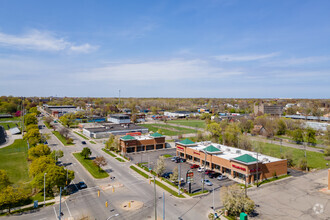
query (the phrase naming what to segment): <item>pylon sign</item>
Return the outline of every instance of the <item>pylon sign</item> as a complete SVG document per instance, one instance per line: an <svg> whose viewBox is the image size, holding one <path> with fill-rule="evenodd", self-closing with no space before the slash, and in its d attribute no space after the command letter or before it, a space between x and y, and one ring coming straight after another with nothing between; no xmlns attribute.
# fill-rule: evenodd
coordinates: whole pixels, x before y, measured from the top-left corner
<svg viewBox="0 0 330 220"><path fill-rule="evenodd" d="M186 175L186 181L189 182L193 182L193 180L194 172L190 170L189 170Z"/></svg>

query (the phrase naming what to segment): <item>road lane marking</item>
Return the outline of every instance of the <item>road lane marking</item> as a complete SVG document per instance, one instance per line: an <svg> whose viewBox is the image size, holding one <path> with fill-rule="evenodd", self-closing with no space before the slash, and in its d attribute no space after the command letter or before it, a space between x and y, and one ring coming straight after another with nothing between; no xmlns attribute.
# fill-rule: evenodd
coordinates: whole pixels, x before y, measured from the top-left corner
<svg viewBox="0 0 330 220"><path fill-rule="evenodd" d="M55 207L52 208L54 208L54 212L56 217L57 220L58 218Z"/></svg>
<svg viewBox="0 0 330 220"><path fill-rule="evenodd" d="M66 201L65 202L66 206L70 215L70 217L72 217L71 213Z"/></svg>

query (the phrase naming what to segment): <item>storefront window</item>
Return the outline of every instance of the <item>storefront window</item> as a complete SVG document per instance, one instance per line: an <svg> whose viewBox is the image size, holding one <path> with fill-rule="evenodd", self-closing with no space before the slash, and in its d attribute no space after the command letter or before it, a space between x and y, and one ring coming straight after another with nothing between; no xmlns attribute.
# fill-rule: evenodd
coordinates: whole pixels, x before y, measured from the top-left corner
<svg viewBox="0 0 330 220"><path fill-rule="evenodd" d="M200 159L195 157L194 159L194 163L195 162L199 163L200 161Z"/></svg>

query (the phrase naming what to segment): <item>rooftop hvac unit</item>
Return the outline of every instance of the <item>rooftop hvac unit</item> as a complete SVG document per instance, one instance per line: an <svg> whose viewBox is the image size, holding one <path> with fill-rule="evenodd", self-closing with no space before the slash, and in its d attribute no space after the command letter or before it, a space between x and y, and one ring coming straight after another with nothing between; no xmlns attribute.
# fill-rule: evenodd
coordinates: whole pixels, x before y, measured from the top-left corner
<svg viewBox="0 0 330 220"><path fill-rule="evenodd" d="M241 154L241 150L236 150L237 155L238 154Z"/></svg>
<svg viewBox="0 0 330 220"><path fill-rule="evenodd" d="M226 151L230 152L231 151L228 147L226 150Z"/></svg>
<svg viewBox="0 0 330 220"><path fill-rule="evenodd" d="M263 158L263 160L261 161L265 162L269 162L269 159L267 158Z"/></svg>

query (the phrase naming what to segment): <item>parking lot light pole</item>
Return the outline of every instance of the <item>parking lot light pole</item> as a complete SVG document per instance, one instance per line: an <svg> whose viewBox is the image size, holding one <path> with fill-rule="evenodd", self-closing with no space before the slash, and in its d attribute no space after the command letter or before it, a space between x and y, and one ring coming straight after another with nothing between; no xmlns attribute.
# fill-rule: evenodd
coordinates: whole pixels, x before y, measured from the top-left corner
<svg viewBox="0 0 330 220"><path fill-rule="evenodd" d="M212 206L213 210L213 215L215 218L215 213L214 200L214 185L212 185L213 189L212 191L213 195L213 208Z"/></svg>
<svg viewBox="0 0 330 220"><path fill-rule="evenodd" d="M204 161L204 167L203 165L204 170L201 172L203 172L202 175L203 173L202 178L202 194L204 191L204 186L205 178L206 164L206 151L203 151L205 156Z"/></svg>

